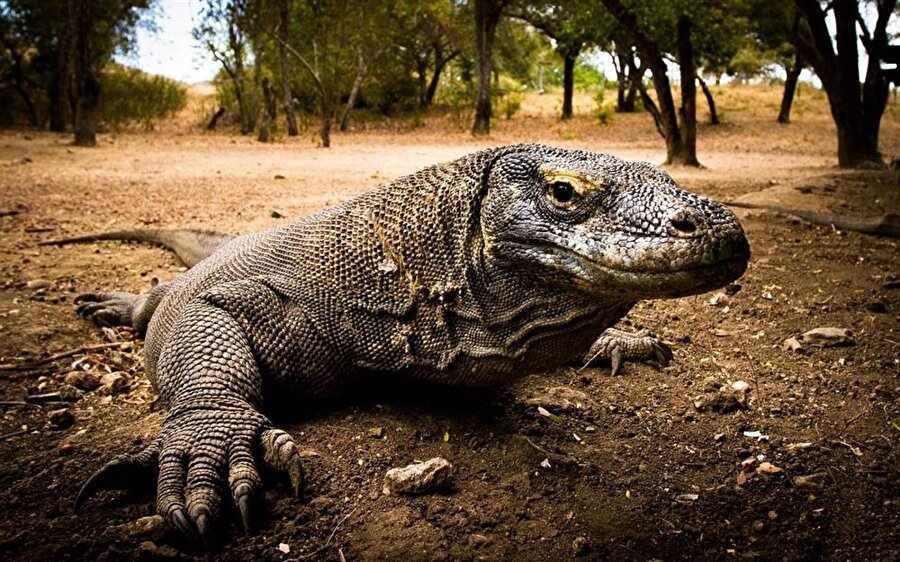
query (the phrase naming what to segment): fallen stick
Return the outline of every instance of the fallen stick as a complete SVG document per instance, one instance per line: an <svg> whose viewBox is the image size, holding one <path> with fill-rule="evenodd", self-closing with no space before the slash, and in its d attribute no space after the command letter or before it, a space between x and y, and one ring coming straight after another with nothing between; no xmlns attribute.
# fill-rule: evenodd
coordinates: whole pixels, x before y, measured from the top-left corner
<svg viewBox="0 0 900 562"><path fill-rule="evenodd" d="M0 436L0 440L4 440L20 435L22 435L28 432L28 429L22 429L14 431L1 435Z"/></svg>
<svg viewBox="0 0 900 562"><path fill-rule="evenodd" d="M29 363L17 364L0 364L0 371L12 371L27 370L42 366L52 362L82 353L103 349L121 346L131 342L113 342L107 343L82 346L74 349L52 355Z"/></svg>
<svg viewBox="0 0 900 562"><path fill-rule="evenodd" d="M841 230L849 230L863 233L893 237L900 237L900 215L892 213L875 216L853 216L823 213L787 208L771 205L733 201L724 203L732 207L765 210L794 216L814 224L829 225Z"/></svg>
<svg viewBox="0 0 900 562"><path fill-rule="evenodd" d="M358 507L356 507L348 513L336 524L324 545L315 551L299 557L302 559L307 559L318 558L319 555L327 549L339 528L342 524L358 510Z"/></svg>

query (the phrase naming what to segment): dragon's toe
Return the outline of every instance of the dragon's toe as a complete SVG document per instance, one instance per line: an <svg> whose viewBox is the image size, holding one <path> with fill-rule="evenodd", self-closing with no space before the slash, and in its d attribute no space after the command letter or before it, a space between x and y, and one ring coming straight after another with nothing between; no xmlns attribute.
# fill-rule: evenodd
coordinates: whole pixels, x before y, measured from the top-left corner
<svg viewBox="0 0 900 562"><path fill-rule="evenodd" d="M613 375L618 375L626 361L645 362L657 368L667 366L673 358L673 353L670 347L654 334L646 330L631 333L611 328L603 332L591 347L584 359L585 366L592 364L599 358L610 359Z"/></svg>

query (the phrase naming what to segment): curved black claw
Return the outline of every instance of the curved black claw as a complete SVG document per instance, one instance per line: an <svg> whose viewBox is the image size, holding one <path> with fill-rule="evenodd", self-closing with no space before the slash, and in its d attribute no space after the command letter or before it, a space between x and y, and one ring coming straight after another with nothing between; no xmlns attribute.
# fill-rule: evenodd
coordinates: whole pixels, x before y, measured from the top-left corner
<svg viewBox="0 0 900 562"><path fill-rule="evenodd" d="M201 539L204 546L208 549L212 543L213 535L208 515L204 514L197 515L196 522L197 528Z"/></svg>
<svg viewBox="0 0 900 562"><path fill-rule="evenodd" d="M644 330L632 333L610 328L605 331L594 343L584 358L584 368L601 358L610 359L613 375L619 375L626 361L635 361L648 363L656 368L666 367L673 358L673 353L670 347L651 332Z"/></svg>
<svg viewBox="0 0 900 562"><path fill-rule="evenodd" d="M75 499L74 507L76 511L91 497L98 491L120 489L135 489L148 480L156 468L156 463L158 456L158 446L155 442L137 454L127 454L117 457L92 474L82 487Z"/></svg>
<svg viewBox="0 0 900 562"><path fill-rule="evenodd" d="M196 544L201 544L202 542L201 538L194 526L185 512L184 508L177 508L172 510L167 519L168 522L183 535Z"/></svg>
<svg viewBox="0 0 900 562"><path fill-rule="evenodd" d="M239 497L236 502L240 512L244 532L249 535L252 531L251 510L251 499L249 494L246 494Z"/></svg>
<svg viewBox="0 0 900 562"><path fill-rule="evenodd" d="M624 353L620 345L615 345L612 349L610 353L611 368L611 372L612 376L618 376L620 373L624 364Z"/></svg>

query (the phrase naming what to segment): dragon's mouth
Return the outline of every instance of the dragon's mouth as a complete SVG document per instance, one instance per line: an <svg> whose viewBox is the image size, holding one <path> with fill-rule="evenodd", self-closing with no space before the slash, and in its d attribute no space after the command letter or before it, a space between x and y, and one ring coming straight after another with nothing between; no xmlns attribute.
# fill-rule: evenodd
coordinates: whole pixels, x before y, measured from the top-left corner
<svg viewBox="0 0 900 562"><path fill-rule="evenodd" d="M714 258L707 254L673 267L674 259L641 260L645 264L657 264L669 267L628 266L624 260L604 259L591 256L570 247L561 247L547 242L527 244L509 241L502 244L505 249L551 269L557 273L574 280L576 285L583 291L591 293L625 295L635 298L670 298L702 293L721 287L739 278L746 270L750 256L750 249L744 237L718 247ZM659 256L665 256L665 248L659 248Z"/></svg>

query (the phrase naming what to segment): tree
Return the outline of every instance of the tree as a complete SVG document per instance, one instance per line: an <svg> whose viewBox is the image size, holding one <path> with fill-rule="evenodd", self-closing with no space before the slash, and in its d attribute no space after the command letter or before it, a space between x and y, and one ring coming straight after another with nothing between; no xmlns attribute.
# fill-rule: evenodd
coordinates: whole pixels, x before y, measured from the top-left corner
<svg viewBox="0 0 900 562"><path fill-rule="evenodd" d="M666 164L699 165L696 153L697 122L696 117L696 84L700 76L699 65L715 68L736 51L738 39L746 34L748 9L743 0L602 0L604 4L635 48L639 61L651 74L657 101L648 96L642 84L637 86L644 106L653 117L657 129L666 141L667 153ZM667 60L672 60L678 64L680 94L680 105L676 108L667 71ZM711 92L706 88L711 114L716 114ZM633 72L639 80L644 75Z"/></svg>
<svg viewBox="0 0 900 562"><path fill-rule="evenodd" d="M0 33L3 49L0 53L0 80L9 81L21 99L32 125L38 125L49 118L51 131L63 132L70 119L74 122L76 144L89 146L95 143L96 112L100 99L100 79L105 66L115 51L127 52L133 43L135 30L142 17L151 12L153 0L6 0L0 3ZM41 120L35 100L47 99L47 118Z"/></svg>
<svg viewBox="0 0 900 562"><path fill-rule="evenodd" d="M468 21L465 17L464 10L456 3L444 0L434 0L425 2L413 0L405 3L397 2L393 11L392 28L404 31L395 35L394 42L397 51L412 58L410 62L416 76L418 87L418 106L425 109L432 104L445 68L462 54L464 41L469 38L466 31ZM403 9L396 8L403 4Z"/></svg>
<svg viewBox="0 0 900 562"><path fill-rule="evenodd" d="M244 11L248 4L241 0L206 0L198 25L193 30L193 37L204 46L219 63L231 82L232 89L238 108L238 117L241 134L249 134L255 129L256 109L246 84L247 80L245 61L249 47L247 16Z"/></svg>
<svg viewBox="0 0 900 562"><path fill-rule="evenodd" d="M628 8L619 0L603 0L603 3L629 36L634 44L641 60L650 69L659 104L657 108L647 95L642 96L645 105L654 117L658 129L665 139L667 150L666 164L700 166L696 154L696 101L695 72L691 32L693 23L687 14L677 14L676 33L677 59L680 67L681 85L681 107L676 111L663 52L658 41L650 36L634 11Z"/></svg>
<svg viewBox="0 0 900 562"><path fill-rule="evenodd" d="M856 0L834 0L824 5L817 0L794 0L802 20L791 38L798 52L814 69L822 84L828 98L833 119L837 127L838 147L838 162L840 167L853 167L861 165L883 164L878 147L880 123L888 99L889 83L880 65L888 46L887 27L897 5L897 0L878 0L873 2L877 15L874 27L870 30L860 11L860 3ZM868 56L865 80L861 85L858 64L859 54L857 44L860 39ZM833 41L826 22L829 12L833 13L836 35Z"/></svg>
<svg viewBox="0 0 900 562"><path fill-rule="evenodd" d="M490 122L492 113L491 79L493 71L493 48L498 24L508 0L474 0L475 36L476 40L478 75L478 88L477 92L475 118L472 130L473 135L487 135L490 131Z"/></svg>
<svg viewBox="0 0 900 562"><path fill-rule="evenodd" d="M526 21L554 41L556 51L563 60L563 98L561 119L570 119L573 114L574 74L577 60L584 48L592 44L598 45L607 42L607 38L612 32L612 20L605 11L596 6L595 2L580 0L569 0L561 2L525 1L512 5L508 12L510 16Z"/></svg>
<svg viewBox="0 0 900 562"><path fill-rule="evenodd" d="M792 36L797 33L801 18L794 4L787 2L772 3L768 0L750 0L750 23L748 31L748 42L734 58L756 61L753 71L758 72L768 65L776 65L782 67L785 73L785 80L777 122L784 124L789 123L792 105L800 75L806 64L792 43Z"/></svg>
<svg viewBox="0 0 900 562"><path fill-rule="evenodd" d="M96 114L101 92L100 77L104 66L109 60L117 47L128 45L133 39L133 32L142 12L151 6L151 0L67 0L65 34L70 37L74 119L75 144L81 146L94 146L96 142Z"/></svg>

